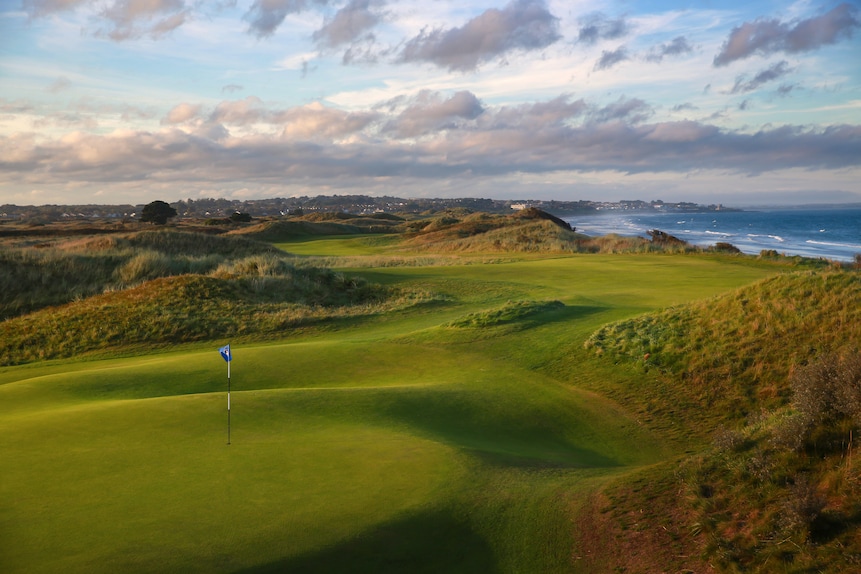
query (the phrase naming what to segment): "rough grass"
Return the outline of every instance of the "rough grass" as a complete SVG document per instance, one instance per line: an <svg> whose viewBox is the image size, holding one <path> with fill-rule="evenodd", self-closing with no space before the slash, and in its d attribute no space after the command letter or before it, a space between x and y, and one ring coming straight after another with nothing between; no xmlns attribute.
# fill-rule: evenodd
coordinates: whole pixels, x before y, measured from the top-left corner
<svg viewBox="0 0 861 574"><path fill-rule="evenodd" d="M776 276L713 299L610 324L594 333L585 345L605 357L649 373L648 384L625 396L631 404L648 404L652 412L670 413L689 428L714 436L712 445L654 477L642 491L690 529L685 549L679 552L690 559L673 561L676 569L707 563L721 571L855 571L861 564L861 473L852 463L852 439L861 429L861 420L849 417L817 418L801 426L800 412L813 395L798 395L801 385L792 383L822 360L834 363L820 372L826 376L855 364L854 379L841 382L847 398L824 397L820 400L849 400L858 395L858 350L861 346L861 276L852 272L804 272ZM616 512L629 515L644 496L633 494L629 485L618 484L609 491L617 499ZM603 522L598 538L623 538L624 522ZM643 517L643 526L652 531L660 526L659 516ZM834 405L838 414L851 405ZM829 412L820 404L815 413ZM667 491L680 493L679 497L667 496Z"/></svg>
<svg viewBox="0 0 861 574"><path fill-rule="evenodd" d="M490 252L511 253L639 253L659 252L668 253L701 252L701 249L681 242L675 243L648 240L640 237L624 237L613 235L602 237L589 237L572 231L567 223L537 210L533 210L529 213L517 213L507 216L476 213L460 217L448 215L439 216L423 226L406 233L403 247L443 253L453 252L466 253L486 253Z"/></svg>
<svg viewBox="0 0 861 574"><path fill-rule="evenodd" d="M0 249L0 320L102 293L107 290L121 289L155 278L188 273L208 273L226 261L258 255L279 253L273 246L239 237L232 238L170 230L162 230L105 236L56 239L38 247L13 247Z"/></svg>
<svg viewBox="0 0 861 574"><path fill-rule="evenodd" d="M861 275L851 272L802 272L780 275L713 299L607 325L592 335L585 345L599 353L638 364L643 369L656 369L667 374L667 384L673 385L673 392L701 405L700 416L739 418L760 407L779 405L788 399L790 372L818 355L861 340Z"/></svg>
<svg viewBox="0 0 861 574"><path fill-rule="evenodd" d="M93 351L120 350L124 348L155 347L228 337L267 338L286 335L288 330L306 324L339 318L379 313L430 300L427 294L371 285L359 279L349 278L330 270L296 269L279 260L252 258L244 259L216 270L213 277L190 275L160 278L126 290L110 292L60 307L47 309L0 323L0 365L75 356Z"/></svg>

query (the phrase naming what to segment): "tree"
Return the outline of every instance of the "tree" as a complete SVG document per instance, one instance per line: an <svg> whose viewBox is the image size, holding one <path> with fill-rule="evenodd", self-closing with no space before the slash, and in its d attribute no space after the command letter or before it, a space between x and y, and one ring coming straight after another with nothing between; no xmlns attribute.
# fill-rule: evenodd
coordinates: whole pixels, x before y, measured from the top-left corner
<svg viewBox="0 0 861 574"><path fill-rule="evenodd" d="M177 211L164 201L156 200L144 206L141 215L141 222L151 222L160 225L166 224L168 219L177 216Z"/></svg>

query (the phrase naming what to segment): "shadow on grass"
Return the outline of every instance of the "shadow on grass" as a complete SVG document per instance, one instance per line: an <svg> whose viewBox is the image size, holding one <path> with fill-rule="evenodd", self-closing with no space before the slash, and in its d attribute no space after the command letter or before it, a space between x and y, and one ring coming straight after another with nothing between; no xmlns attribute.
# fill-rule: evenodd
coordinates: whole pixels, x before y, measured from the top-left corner
<svg viewBox="0 0 861 574"><path fill-rule="evenodd" d="M473 448L465 448L465 450L486 464L499 468L511 468L539 470L544 469L573 469L596 468L610 468L622 466L619 462L596 451L575 447L571 445L561 445L553 452L541 452L532 456L515 454L497 450L481 450Z"/></svg>
<svg viewBox="0 0 861 574"><path fill-rule="evenodd" d="M810 536L812 541L818 544L825 544L831 542L844 534L850 529L854 529L861 525L861 512L856 512L850 515L837 512L832 511L822 513L814 520L810 526Z"/></svg>
<svg viewBox="0 0 861 574"><path fill-rule="evenodd" d="M309 554L289 558L252 568L240 570L236 574L300 573L304 574L327 573L372 573L377 574L412 573L483 573L492 574L499 571L491 549L483 539L470 529L468 525L445 512L434 512L409 517L381 525L350 540Z"/></svg>

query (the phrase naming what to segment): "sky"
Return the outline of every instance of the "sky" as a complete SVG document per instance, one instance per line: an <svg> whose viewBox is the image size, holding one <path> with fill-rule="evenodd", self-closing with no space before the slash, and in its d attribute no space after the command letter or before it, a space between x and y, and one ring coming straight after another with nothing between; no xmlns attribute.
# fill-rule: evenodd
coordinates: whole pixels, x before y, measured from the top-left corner
<svg viewBox="0 0 861 574"><path fill-rule="evenodd" d="M861 202L861 2L818 1L514 0L0 0L0 204L129 204L209 197L235 199L328 195L616 201L632 199L751 205Z"/></svg>

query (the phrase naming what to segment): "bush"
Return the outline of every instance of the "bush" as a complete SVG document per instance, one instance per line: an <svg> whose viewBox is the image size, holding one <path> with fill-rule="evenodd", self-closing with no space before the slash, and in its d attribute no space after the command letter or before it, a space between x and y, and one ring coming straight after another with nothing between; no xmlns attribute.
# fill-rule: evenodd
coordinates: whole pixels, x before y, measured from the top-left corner
<svg viewBox="0 0 861 574"><path fill-rule="evenodd" d="M781 524L787 531L802 530L808 535L811 526L816 518L821 514L827 503L826 498L819 493L816 483L803 473L798 475L790 486L788 495L785 499L780 517Z"/></svg>
<svg viewBox="0 0 861 574"><path fill-rule="evenodd" d="M742 253L740 249L730 243L726 242L717 242L714 246L714 250L716 251L729 253L738 254Z"/></svg>
<svg viewBox="0 0 861 574"><path fill-rule="evenodd" d="M792 404L798 414L798 420L793 423L800 426L801 438L808 441L815 436L825 438L844 427L847 418L857 425L861 425L861 356L856 349L842 355L828 354L817 361L798 370L791 379L792 397Z"/></svg>
<svg viewBox="0 0 861 574"><path fill-rule="evenodd" d="M236 212L231 215L229 219L233 222L248 222L252 221L252 217L250 214L241 212Z"/></svg>

